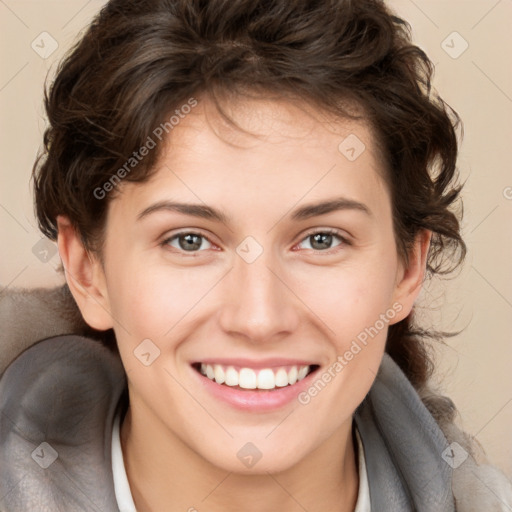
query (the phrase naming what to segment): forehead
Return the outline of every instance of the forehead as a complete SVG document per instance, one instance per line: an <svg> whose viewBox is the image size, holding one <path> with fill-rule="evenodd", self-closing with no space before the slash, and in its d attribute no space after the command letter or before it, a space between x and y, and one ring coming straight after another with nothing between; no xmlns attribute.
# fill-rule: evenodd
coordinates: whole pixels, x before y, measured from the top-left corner
<svg viewBox="0 0 512 512"><path fill-rule="evenodd" d="M123 183L114 208L129 211L140 211L150 203L171 198L195 202L213 202L225 209L241 207L247 215L250 204L254 210L265 211L271 204L284 206L303 200L307 203L319 198L338 195L374 203L387 198L387 188L382 178L384 172L383 161L368 123L336 117L305 103L293 103L289 101L242 99L221 106L233 123L224 118L210 99L204 98L169 131L156 170L149 181L142 183Z"/></svg>
<svg viewBox="0 0 512 512"><path fill-rule="evenodd" d="M227 156L228 148L240 150L263 152L270 150L285 151L289 149L296 152L298 144L305 153L309 150L340 151L338 143L351 135L365 141L365 147L371 151L377 150L370 124L365 119L357 120L336 116L304 101L297 101L281 99L260 99L239 97L221 104L223 116L215 103L206 95L200 101L197 107L179 120L179 124L173 127L166 140L168 150L182 148L187 148L199 156L220 148ZM361 110L351 106L352 113L361 113Z"/></svg>

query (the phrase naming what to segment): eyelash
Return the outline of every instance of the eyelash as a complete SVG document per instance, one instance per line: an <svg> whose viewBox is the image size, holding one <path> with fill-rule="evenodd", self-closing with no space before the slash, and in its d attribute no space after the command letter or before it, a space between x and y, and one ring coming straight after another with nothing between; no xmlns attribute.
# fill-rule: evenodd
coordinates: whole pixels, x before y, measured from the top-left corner
<svg viewBox="0 0 512 512"><path fill-rule="evenodd" d="M332 248L326 249L325 250L309 249L319 254L322 253L327 255L331 254L341 246L351 246L350 242L346 237L342 236L341 232L335 229L329 228L324 229L319 229L306 233L297 245L303 242L307 239L317 234L325 234L337 237L341 243ZM205 235L199 232L191 231L181 231L167 238L160 243L161 247L165 248L169 246L171 241L185 235L195 235L206 239L209 243L214 245L212 241ZM193 251L186 251L172 247L176 250L186 256L193 256L204 251L201 250Z"/></svg>

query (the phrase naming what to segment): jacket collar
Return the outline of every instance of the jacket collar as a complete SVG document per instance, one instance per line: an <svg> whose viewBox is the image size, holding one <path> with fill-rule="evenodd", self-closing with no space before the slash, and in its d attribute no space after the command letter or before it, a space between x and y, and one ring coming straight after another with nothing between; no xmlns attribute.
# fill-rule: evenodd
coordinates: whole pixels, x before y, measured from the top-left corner
<svg viewBox="0 0 512 512"><path fill-rule="evenodd" d="M22 353L5 371L0 382L0 510L8 512L22 512L35 510L96 511L118 511L113 481L110 447L114 414L122 396L126 393L126 380L120 358L93 340L77 336L61 336L40 341Z"/></svg>
<svg viewBox="0 0 512 512"><path fill-rule="evenodd" d="M400 512L416 511L421 512L451 512L455 510L451 484L452 476L452 469L442 457L443 451L447 449L448 443L443 433L421 400L413 386L390 356L384 354L377 376L368 394L356 411L354 418L360 433L365 453L372 510Z"/></svg>
<svg viewBox="0 0 512 512"><path fill-rule="evenodd" d="M60 336L38 342L20 355L6 370L0 381L0 509L8 512L32 510L101 511L118 511L114 490L111 455L111 438L114 417L118 407L125 407L127 403L126 377L119 357L95 341L80 336ZM355 420L364 446L372 509L377 511L410 512L454 512L450 468L440 456L448 444L442 432L405 376L386 353L373 386L355 413Z"/></svg>

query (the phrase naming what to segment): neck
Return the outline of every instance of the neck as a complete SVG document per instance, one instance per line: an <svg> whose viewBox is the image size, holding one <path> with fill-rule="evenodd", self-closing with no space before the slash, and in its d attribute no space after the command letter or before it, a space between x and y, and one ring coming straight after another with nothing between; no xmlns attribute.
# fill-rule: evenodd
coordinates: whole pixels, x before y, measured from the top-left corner
<svg viewBox="0 0 512 512"><path fill-rule="evenodd" d="M129 408L121 427L121 437L125 466L133 498L138 512L160 511L173 512L198 512L207 508L211 512L222 512L240 510L247 512L259 512L263 510L279 510L283 512L318 512L328 510L340 512L353 512L357 501L358 475L351 420L298 463L286 470L274 473L251 475L229 472L212 464L180 440L174 433L158 422L150 428L145 421L138 422Z"/></svg>

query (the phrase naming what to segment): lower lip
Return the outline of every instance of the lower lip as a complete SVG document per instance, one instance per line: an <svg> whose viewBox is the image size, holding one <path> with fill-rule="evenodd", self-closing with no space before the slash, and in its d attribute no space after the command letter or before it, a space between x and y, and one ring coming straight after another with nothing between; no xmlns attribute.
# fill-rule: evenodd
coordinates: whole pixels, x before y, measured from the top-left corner
<svg viewBox="0 0 512 512"><path fill-rule="evenodd" d="M303 391L309 386L313 375L317 373L318 368L303 379L297 382L293 385L289 385L281 388L275 388L272 390L243 390L225 385L220 385L192 368L193 373L198 377L200 382L208 392L218 399L227 403L236 408L246 411L259 412L276 410L283 407L293 401Z"/></svg>

